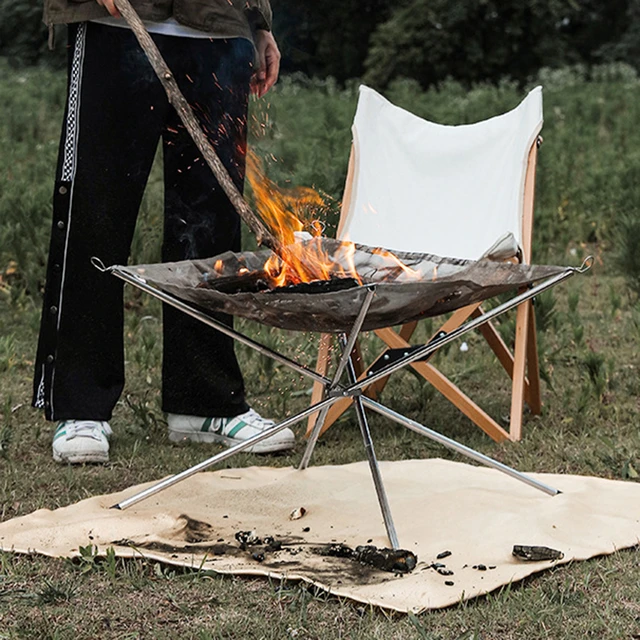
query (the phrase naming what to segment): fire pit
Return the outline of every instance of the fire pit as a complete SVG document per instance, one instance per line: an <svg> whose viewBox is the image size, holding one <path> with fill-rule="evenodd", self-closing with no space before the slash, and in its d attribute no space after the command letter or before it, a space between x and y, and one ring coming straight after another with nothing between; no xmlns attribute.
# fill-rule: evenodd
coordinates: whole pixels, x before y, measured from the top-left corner
<svg viewBox="0 0 640 640"><path fill-rule="evenodd" d="M269 250L236 254L229 252L212 259L123 267L118 269L161 290L207 311L221 311L282 329L331 333L349 331L353 326L368 288L375 285L376 293L361 329L366 331L442 314L561 273L564 268L552 266L535 266L493 262L488 260L472 261L445 258L426 254L398 252L394 254L384 250L323 238L316 238L302 244L306 250L307 260L318 254L327 255L332 267L329 279L285 286L270 284L265 266L275 255Z"/></svg>
<svg viewBox="0 0 640 640"><path fill-rule="evenodd" d="M94 257L94 264L203 322L324 385L325 398L296 415L216 455L113 506L122 510L287 428L314 413L320 413L300 466L306 468L329 407L342 397L353 400L385 526L394 551L400 548L365 415L366 407L471 458L499 470L552 496L559 491L439 434L362 395L363 388L413 362L425 358L450 341L586 268L578 269L457 260L421 254L401 253L394 256L387 251L318 237L307 243L291 243L292 236L303 227L285 214L283 231L275 237L250 209L210 145L160 53L128 0L116 0L116 5L138 39L177 113L235 208L262 244L275 250L238 254L228 253L213 259L150 265L105 267ZM350 356L359 332L441 314L510 290L518 290L540 280L545 280L448 334L441 334L425 346L413 350L358 382ZM254 341L211 317L208 312L225 312L284 329L339 333L343 353L332 380ZM348 383L340 382L346 370Z"/></svg>

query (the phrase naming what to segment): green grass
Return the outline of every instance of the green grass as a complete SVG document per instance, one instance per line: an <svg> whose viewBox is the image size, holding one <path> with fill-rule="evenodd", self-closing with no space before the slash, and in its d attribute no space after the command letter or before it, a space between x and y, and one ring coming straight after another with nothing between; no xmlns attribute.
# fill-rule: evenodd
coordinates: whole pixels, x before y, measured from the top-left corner
<svg viewBox="0 0 640 640"><path fill-rule="evenodd" d="M540 157L535 237L537 261L576 264L589 252L598 258L590 275L578 276L537 300L544 408L541 416L526 415L521 443L494 444L421 380L407 371L396 374L383 395L385 403L451 437L522 470L585 474L636 481L640 466L638 416L640 408L640 305L632 287L634 275L619 265L623 241L617 233L619 220L638 219L640 84L624 68L603 68L596 81L586 82L578 69L545 74L545 140ZM0 553L0 638L243 638L408 638L440 640L578 638L629 639L640 636L639 554L637 548L593 560L560 567L478 600L419 616L394 615L319 593L303 585L217 576L207 572L183 571L140 560L96 559L87 551L79 562ZM217 448L170 444L159 402L161 347L159 304L135 289L127 291L126 340L127 385L112 420L115 433L109 465L69 468L55 465L51 458L51 427L29 404L57 143L64 96L64 77L38 68L14 72L0 65L0 521L43 508L54 508L177 472L211 455ZM253 142L263 157L273 156L268 173L282 183L314 185L339 200L345 174L356 88L339 89L331 83L283 82L267 106L254 107L255 120L265 125ZM397 82L389 97L427 117L447 122L464 122L491 115L516 104L521 95L511 84L465 92L451 82L438 92L421 93L409 82ZM478 336L470 335L466 353L455 342L436 357L436 364L494 416L509 414L508 383ZM252 404L265 414L279 419L308 405L310 382L240 345L238 350ZM375 416L370 420L378 454L383 460L433 456L460 459L431 442ZM144 262L158 259L162 195L160 171L154 168L133 247L133 261ZM313 463L344 463L365 458L354 419L347 415L320 440ZM289 334L239 320L238 326L257 340L313 365L317 335ZM242 453L228 463L234 466L254 464L290 465L298 462L304 448L300 424L296 449L291 454L262 458ZM513 321L507 318L498 327L507 340L513 332ZM376 340L367 337L364 351L374 352Z"/></svg>

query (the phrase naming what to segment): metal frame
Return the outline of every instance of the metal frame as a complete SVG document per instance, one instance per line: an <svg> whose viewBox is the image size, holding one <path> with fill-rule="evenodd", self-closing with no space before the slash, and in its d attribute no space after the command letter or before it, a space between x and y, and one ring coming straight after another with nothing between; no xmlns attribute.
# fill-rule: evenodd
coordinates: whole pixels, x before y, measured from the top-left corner
<svg viewBox="0 0 640 640"><path fill-rule="evenodd" d="M295 415L286 419L261 433L235 445L182 472L168 478L116 504L112 508L125 509L276 434L315 413L319 414L299 466L303 471L309 464L328 409L341 398L350 398L353 402L384 523L391 546L398 550L399 543L367 420L365 409L370 409L469 458L500 471L551 496L557 495L560 491L438 433L406 417L363 395L363 389L376 380L383 378L415 361L426 359L444 345L578 273L582 273L590 268L592 261L589 257L580 268L569 268L542 282L450 332L440 334L428 344L414 350L361 380L357 380L351 353L376 292L376 285L361 286L362 300L360 309L350 333L340 333L341 358L331 379L259 343L214 319L180 299L157 288L141 277L134 275L118 266L106 267L97 259L93 260L94 265L102 271L110 273L265 355L322 384L324 388L324 398ZM345 371L349 380L345 383L340 383Z"/></svg>

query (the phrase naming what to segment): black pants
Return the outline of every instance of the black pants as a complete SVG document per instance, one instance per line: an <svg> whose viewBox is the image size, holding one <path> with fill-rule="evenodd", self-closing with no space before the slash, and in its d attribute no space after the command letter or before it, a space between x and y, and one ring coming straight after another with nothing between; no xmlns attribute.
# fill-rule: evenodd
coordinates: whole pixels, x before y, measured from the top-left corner
<svg viewBox="0 0 640 640"><path fill-rule="evenodd" d="M159 140L162 136L165 174L165 215L162 261L209 257L227 250L240 251L240 222L238 216L178 118L137 41L128 29L84 22L70 27L69 82L68 102L64 118L54 194L52 233L34 383L34 406L44 408L47 419L109 419L124 386L122 283L116 277L100 272L90 264L93 255L106 264L126 264L141 200ZM254 56L253 45L245 39L196 39L153 35L155 41L218 154L240 190L243 186L249 85ZM236 360L231 339L168 306L163 311L163 409L168 412L217 417L232 416L247 411L242 376Z"/></svg>

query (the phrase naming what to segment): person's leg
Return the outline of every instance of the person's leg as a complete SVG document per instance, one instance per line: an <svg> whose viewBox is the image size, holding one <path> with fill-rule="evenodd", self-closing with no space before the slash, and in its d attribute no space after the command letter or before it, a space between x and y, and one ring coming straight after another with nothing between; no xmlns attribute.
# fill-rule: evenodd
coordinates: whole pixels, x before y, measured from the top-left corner
<svg viewBox="0 0 640 640"><path fill-rule="evenodd" d="M53 222L34 384L33 405L44 409L48 420L82 420L105 421L109 419L124 383L122 283L112 276L99 272L90 262L94 255L107 265L126 263L138 210L168 107L160 84L131 33L123 29L88 23L70 26L69 94L62 133L53 204Z"/></svg>
<svg viewBox="0 0 640 640"><path fill-rule="evenodd" d="M273 426L273 421L264 419L246 404L242 376L235 356L232 339L165 304L164 310L163 409L168 413L169 437L175 441L185 439L233 445ZM172 261L211 257L229 250L241 250L240 218L186 131L176 120L164 134L165 190L165 226L163 261ZM193 42L188 55L175 56L174 73L187 99L193 107L209 140L240 191L244 183L249 88L254 56L253 46L244 39ZM287 429L250 448L252 452L263 453L291 448L294 443L294 433ZM219 313L216 318L231 325L232 318Z"/></svg>
<svg viewBox="0 0 640 640"><path fill-rule="evenodd" d="M165 193L165 220L163 262L210 257L228 250L239 251L241 239L240 218L174 111L174 120L164 133ZM173 59L174 74L186 98L193 107L205 133L239 189L243 187L246 144L246 120L253 52L251 43L243 39L224 40L191 40ZM247 411L243 380L235 355L232 339L177 310L164 305L163 409L169 413L219 417L234 416ZM217 318L231 325L232 319L220 313Z"/></svg>

